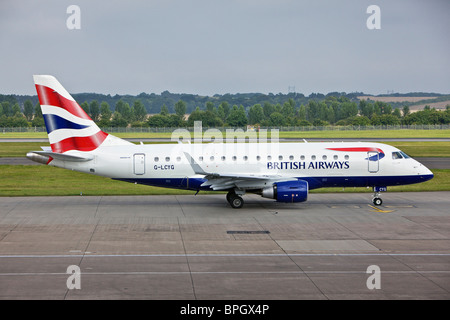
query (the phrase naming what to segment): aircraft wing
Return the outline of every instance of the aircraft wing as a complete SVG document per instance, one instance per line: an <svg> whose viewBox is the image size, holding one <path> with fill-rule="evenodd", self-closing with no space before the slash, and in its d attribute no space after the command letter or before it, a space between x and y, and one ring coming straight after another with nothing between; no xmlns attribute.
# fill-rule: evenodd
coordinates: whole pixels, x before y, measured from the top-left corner
<svg viewBox="0 0 450 320"><path fill-rule="evenodd" d="M247 175L213 174L207 174L205 177L206 181L201 185L202 187L207 186L216 191L232 189L232 188L247 189L260 189L271 186L273 183L283 181L295 181L298 179L283 176L279 175L255 175L251 174Z"/></svg>
<svg viewBox="0 0 450 320"><path fill-rule="evenodd" d="M197 162L191 157L189 153L184 152L192 168L196 174L203 175L206 180L201 186L203 187L208 186L215 191L226 190L234 188L245 189L260 189L271 186L273 183L281 181L295 181L298 179L279 175L255 174L210 173L203 170Z"/></svg>

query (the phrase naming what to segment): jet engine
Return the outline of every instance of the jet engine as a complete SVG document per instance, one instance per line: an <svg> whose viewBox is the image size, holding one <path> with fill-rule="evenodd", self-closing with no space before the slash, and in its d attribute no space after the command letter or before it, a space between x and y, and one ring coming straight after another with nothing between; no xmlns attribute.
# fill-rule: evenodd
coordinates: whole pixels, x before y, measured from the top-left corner
<svg viewBox="0 0 450 320"><path fill-rule="evenodd" d="M266 188L262 190L262 197L274 199L278 202L302 202L307 200L308 192L308 182L303 180L299 180L297 181L288 181L278 182L274 183L271 187Z"/></svg>

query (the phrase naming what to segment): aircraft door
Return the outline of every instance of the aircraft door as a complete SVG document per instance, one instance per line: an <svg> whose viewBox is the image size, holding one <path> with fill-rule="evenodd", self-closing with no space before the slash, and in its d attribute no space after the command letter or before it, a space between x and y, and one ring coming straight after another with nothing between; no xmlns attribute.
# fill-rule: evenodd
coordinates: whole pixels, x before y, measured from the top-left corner
<svg viewBox="0 0 450 320"><path fill-rule="evenodd" d="M368 170L370 173L374 173L378 172L379 168L379 153L376 151L370 151L367 153L368 159Z"/></svg>
<svg viewBox="0 0 450 320"><path fill-rule="evenodd" d="M134 158L133 156L134 162L134 174L138 175L142 175L145 174L145 154L134 154Z"/></svg>

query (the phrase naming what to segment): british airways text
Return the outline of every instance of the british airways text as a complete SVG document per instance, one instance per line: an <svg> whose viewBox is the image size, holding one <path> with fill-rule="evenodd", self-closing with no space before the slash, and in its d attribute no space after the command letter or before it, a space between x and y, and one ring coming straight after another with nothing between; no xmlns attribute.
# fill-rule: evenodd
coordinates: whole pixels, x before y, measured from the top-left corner
<svg viewBox="0 0 450 320"><path fill-rule="evenodd" d="M318 169L349 169L349 161L337 161L329 162L323 161L309 162L309 164L306 162L299 162L281 161L279 162L267 162L267 169L276 169L280 170L287 169L285 170Z"/></svg>

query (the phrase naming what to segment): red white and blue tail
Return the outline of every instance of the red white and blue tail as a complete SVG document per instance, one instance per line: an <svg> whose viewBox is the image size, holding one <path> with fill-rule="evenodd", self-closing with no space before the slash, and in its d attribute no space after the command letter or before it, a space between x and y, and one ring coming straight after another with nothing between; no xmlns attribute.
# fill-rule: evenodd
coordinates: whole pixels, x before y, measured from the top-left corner
<svg viewBox="0 0 450 320"><path fill-rule="evenodd" d="M48 75L34 75L34 80L45 123L52 152L57 153L63 153L73 150L86 152L95 150L102 145L132 144L128 142L110 135L102 131L64 88L55 77Z"/></svg>

